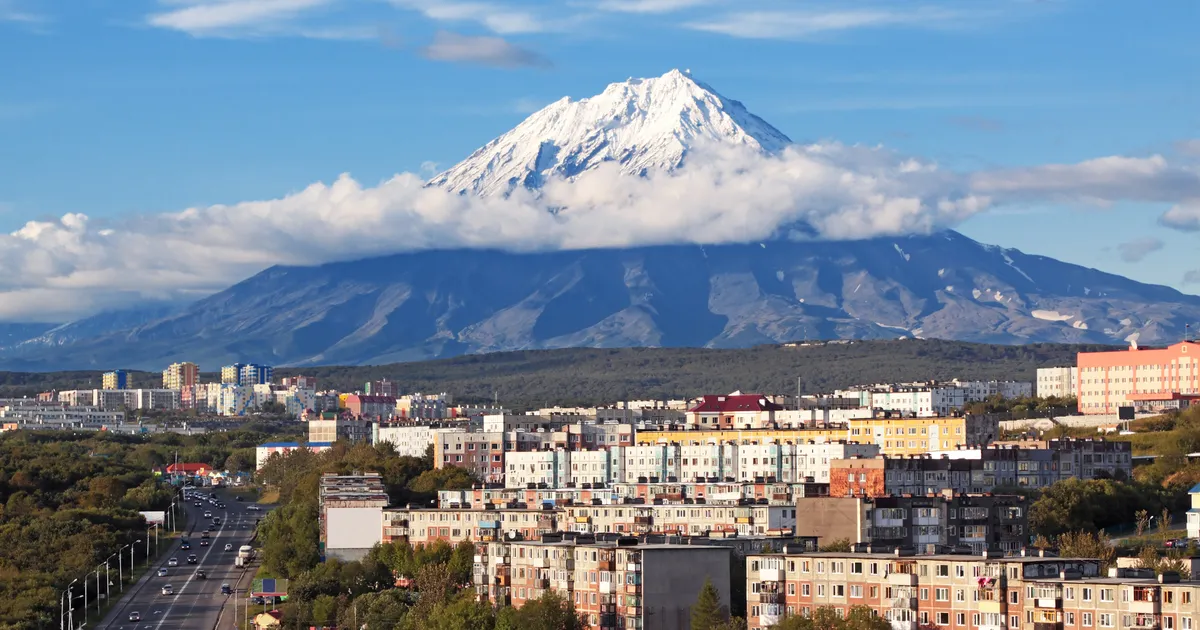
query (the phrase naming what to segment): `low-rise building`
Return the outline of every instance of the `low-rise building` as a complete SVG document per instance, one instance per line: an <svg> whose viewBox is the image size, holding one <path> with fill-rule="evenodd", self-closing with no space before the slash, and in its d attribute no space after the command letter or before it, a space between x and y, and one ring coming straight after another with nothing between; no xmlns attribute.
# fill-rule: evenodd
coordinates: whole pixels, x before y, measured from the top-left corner
<svg viewBox="0 0 1200 630"><path fill-rule="evenodd" d="M270 442L256 446L256 470L260 470L271 456L275 454L284 454L299 449L304 448L315 453L323 451L332 447L332 442L322 442L301 444L297 442Z"/></svg>
<svg viewBox="0 0 1200 630"><path fill-rule="evenodd" d="M394 415L396 408L396 399L392 396L361 394L350 394L345 401L345 409L355 417L366 420L381 421L386 421Z"/></svg>

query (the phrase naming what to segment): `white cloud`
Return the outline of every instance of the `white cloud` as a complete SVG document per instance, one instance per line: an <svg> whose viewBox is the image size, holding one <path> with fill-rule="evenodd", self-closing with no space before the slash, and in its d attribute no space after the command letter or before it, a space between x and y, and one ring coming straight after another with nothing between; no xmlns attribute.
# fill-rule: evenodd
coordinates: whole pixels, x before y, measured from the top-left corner
<svg viewBox="0 0 1200 630"><path fill-rule="evenodd" d="M848 239L930 232L957 224L998 204L1068 196L1156 201L1172 194L1165 181L1180 189L1188 169L1159 158L1108 158L1075 164L979 173L959 173L883 148L825 143L788 148L781 156L767 157L741 147L697 146L682 169L640 178L620 174L618 164L605 164L570 181L550 180L540 196L522 190L507 198L459 195L426 186L423 175L404 173L374 187L365 187L347 175L282 198L196 208L99 224L81 214L69 214L56 221L32 221L12 234L0 235L0 321L61 319L143 299L163 300L215 291L273 264L314 264L424 249L493 248L522 251L680 243L752 242L782 235L806 234L813 238ZM1145 244L1142 256L1157 247Z"/></svg>
<svg viewBox="0 0 1200 630"><path fill-rule="evenodd" d="M398 7L418 11L431 20L446 22L468 22L480 24L495 33L503 35L534 33L556 30L560 30L561 24L547 21L531 12L488 2L437 0L391 0L392 4Z"/></svg>
<svg viewBox="0 0 1200 630"><path fill-rule="evenodd" d="M47 21L46 16L23 8L23 5L14 0L0 0L0 23L5 22L9 22L30 25L34 25L41 24Z"/></svg>
<svg viewBox="0 0 1200 630"><path fill-rule="evenodd" d="M1164 242L1158 238L1150 237L1143 237L1134 239L1130 241L1119 244L1117 248L1123 261L1131 263L1139 262L1151 253L1161 250L1164 246Z"/></svg>
<svg viewBox="0 0 1200 630"><path fill-rule="evenodd" d="M1200 231L1200 198L1192 198L1170 207L1159 219L1160 224L1173 229L1190 232Z"/></svg>
<svg viewBox="0 0 1200 630"><path fill-rule="evenodd" d="M433 60L476 64L504 68L533 67L546 67L551 65L548 59L535 52L516 45L498 37L463 35L447 31L439 31L431 44L423 48L421 52L426 57Z"/></svg>
<svg viewBox="0 0 1200 630"><path fill-rule="evenodd" d="M879 7L854 9L832 8L824 10L764 10L735 12L686 23L687 28L742 38L763 39L805 39L825 34L868 28L899 27L933 29L957 27L978 20L980 16L955 10L932 7L898 8Z"/></svg>
<svg viewBox="0 0 1200 630"><path fill-rule="evenodd" d="M147 22L153 26L182 31L195 36L276 35L286 34L329 39L346 39L347 29L325 25L313 28L307 28L299 23L299 19L317 10L334 4L338 0L159 0L170 9L147 16Z"/></svg>
<svg viewBox="0 0 1200 630"><path fill-rule="evenodd" d="M595 5L599 10L628 13L666 13L713 4L718 0L602 0Z"/></svg>

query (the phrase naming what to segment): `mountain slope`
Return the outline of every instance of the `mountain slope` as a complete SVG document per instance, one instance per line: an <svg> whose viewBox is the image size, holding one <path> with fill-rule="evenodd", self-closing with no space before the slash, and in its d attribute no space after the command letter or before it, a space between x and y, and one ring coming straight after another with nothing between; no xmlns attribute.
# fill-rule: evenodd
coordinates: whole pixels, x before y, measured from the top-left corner
<svg viewBox="0 0 1200 630"><path fill-rule="evenodd" d="M184 358L209 366L250 359L283 365L374 364L507 350L577 347L692 346L731 348L803 339L926 337L998 343L1121 343L1133 337L1146 344L1174 342L1186 323L1200 317L1200 298L1039 256L983 245L954 232L933 235L836 243L775 241L754 244L711 246L670 245L644 248L518 254L490 251L420 252L318 267L274 267L167 318L129 330L33 352L0 351L0 365L22 369L64 369L114 365L150 369Z"/></svg>
<svg viewBox="0 0 1200 630"><path fill-rule="evenodd" d="M487 195L508 193L519 187L537 189L553 176L569 178L607 162L617 162L624 173L637 176L654 170L675 168L681 164L689 148L701 142L735 143L774 153L792 143L787 136L745 109L741 103L725 98L710 87L675 69L662 76L611 84L602 94L576 101L564 98L531 115L514 129L483 146L459 164L432 179L429 184L459 192Z"/></svg>

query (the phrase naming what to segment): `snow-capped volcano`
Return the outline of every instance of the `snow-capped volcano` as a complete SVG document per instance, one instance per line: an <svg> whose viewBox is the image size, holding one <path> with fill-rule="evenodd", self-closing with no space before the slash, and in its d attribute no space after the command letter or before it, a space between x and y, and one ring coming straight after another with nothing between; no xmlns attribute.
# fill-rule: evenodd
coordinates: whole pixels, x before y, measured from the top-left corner
<svg viewBox="0 0 1200 630"><path fill-rule="evenodd" d="M490 142L452 168L432 179L429 184L454 191L482 195L507 194L518 187L539 188L550 176L571 177L609 161L617 161L625 173L640 175L653 170L678 168L688 150L699 142L716 141L743 144L772 154L792 143L787 136L750 112L738 101L728 99L684 72L673 70L659 77L611 84L600 95L576 101L566 97L536 112L512 130Z"/></svg>

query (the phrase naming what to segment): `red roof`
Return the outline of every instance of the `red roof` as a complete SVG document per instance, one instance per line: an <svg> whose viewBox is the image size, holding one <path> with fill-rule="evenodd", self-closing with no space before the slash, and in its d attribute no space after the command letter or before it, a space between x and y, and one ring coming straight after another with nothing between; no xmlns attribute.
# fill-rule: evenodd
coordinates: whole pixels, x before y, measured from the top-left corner
<svg viewBox="0 0 1200 630"><path fill-rule="evenodd" d="M168 465L166 470L168 474L181 473L202 473L211 469L210 465L197 463L185 463L181 464L174 464Z"/></svg>
<svg viewBox="0 0 1200 630"><path fill-rule="evenodd" d="M755 394L745 394L743 395L730 395L726 396L710 395L704 396L702 402L689 410L691 412L714 412L723 413L769 411L780 411L783 407L769 401L763 396Z"/></svg>

